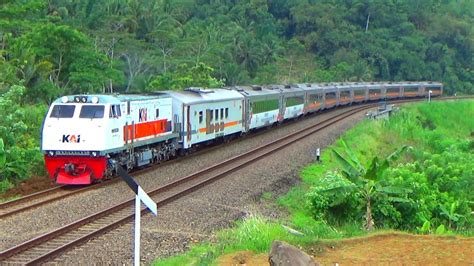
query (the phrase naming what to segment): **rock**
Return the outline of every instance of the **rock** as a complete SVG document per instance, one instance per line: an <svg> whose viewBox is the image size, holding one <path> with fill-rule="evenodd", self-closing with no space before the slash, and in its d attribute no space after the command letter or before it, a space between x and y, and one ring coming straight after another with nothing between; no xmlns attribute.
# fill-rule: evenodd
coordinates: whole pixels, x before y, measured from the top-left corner
<svg viewBox="0 0 474 266"><path fill-rule="evenodd" d="M272 266L316 266L321 264L314 261L312 257L311 257L306 253L293 246L292 246L287 243L280 241L274 241L269 255L269 264Z"/></svg>

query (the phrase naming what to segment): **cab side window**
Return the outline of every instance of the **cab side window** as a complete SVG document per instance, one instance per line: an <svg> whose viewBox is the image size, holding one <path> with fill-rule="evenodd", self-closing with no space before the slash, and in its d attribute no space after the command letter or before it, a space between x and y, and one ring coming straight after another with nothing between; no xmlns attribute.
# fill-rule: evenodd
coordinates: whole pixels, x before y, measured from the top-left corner
<svg viewBox="0 0 474 266"><path fill-rule="evenodd" d="M116 118L121 117L121 112L120 105L111 105L109 114L109 118Z"/></svg>

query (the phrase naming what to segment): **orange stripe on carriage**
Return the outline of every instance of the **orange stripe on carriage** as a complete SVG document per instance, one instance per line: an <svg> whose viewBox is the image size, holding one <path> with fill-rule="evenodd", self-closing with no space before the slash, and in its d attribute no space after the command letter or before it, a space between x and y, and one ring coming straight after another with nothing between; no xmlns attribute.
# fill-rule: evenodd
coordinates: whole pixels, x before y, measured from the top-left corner
<svg viewBox="0 0 474 266"><path fill-rule="evenodd" d="M329 105L331 106L336 104L337 100L335 99L328 99L325 101L325 105L327 106Z"/></svg>
<svg viewBox="0 0 474 266"><path fill-rule="evenodd" d="M305 112L311 110L315 110L321 107L321 103L319 102L314 102L309 104L308 103L308 107L307 105L303 110Z"/></svg>
<svg viewBox="0 0 474 266"><path fill-rule="evenodd" d="M138 139L146 137L154 136L165 132L167 131L167 119L164 119L160 120L140 123L135 124L135 134L134 139ZM124 134L124 140L125 142L125 137L128 136L128 140L132 140L133 125L127 125L129 126L124 126L124 132L128 132Z"/></svg>
<svg viewBox="0 0 474 266"><path fill-rule="evenodd" d="M238 123L238 121L230 121L232 122L228 122L224 124L224 128L225 128L237 125ZM202 128L199 128L199 132L201 133L205 133L207 131L206 128L206 127Z"/></svg>

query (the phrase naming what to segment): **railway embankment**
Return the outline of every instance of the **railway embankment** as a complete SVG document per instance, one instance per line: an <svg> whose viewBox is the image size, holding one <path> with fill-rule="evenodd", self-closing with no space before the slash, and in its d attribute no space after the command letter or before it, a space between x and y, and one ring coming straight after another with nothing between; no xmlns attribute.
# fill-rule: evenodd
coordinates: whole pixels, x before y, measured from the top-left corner
<svg viewBox="0 0 474 266"><path fill-rule="evenodd" d="M474 233L473 201L474 179L474 103L471 99L462 101L412 104L403 106L401 112L387 120L366 120L347 132L322 151L321 162L313 162L297 171L300 182L281 198L275 190L262 193L255 210L241 217L234 227L216 234L212 243L194 245L183 255L157 261L155 265L186 264L192 261L207 263L240 259L240 263L248 261L266 262L264 254L268 253L273 240L284 240L300 247L321 261L331 260L336 256L344 256L347 261L370 261L360 256L366 252L364 245L344 244L345 238L375 235L391 230L407 231L416 235L407 237L392 236L369 238L363 240L378 246L379 254L393 254L389 257L372 256L370 262L396 262L402 255L419 263L430 262L417 250L430 247L425 255L435 254L440 261L457 261L461 263L472 263L472 237ZM407 242L409 237L410 245L399 245L394 249L382 242L399 241L398 237ZM350 246L352 252L336 253L344 246ZM253 252L258 255L242 256L244 250ZM453 236L449 238L426 237L422 235ZM370 221L366 210L370 198ZM368 232L368 220L373 229ZM445 244L432 245L437 242Z"/></svg>

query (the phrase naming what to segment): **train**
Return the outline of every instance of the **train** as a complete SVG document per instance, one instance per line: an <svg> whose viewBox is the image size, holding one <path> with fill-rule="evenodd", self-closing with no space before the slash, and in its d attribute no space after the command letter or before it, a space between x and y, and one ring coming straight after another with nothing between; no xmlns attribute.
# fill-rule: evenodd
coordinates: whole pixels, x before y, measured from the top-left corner
<svg viewBox="0 0 474 266"><path fill-rule="evenodd" d="M56 184L86 185L109 179L114 175L116 167L120 166L129 171L136 168L162 162L193 151L199 147L212 143L223 141L289 120L331 108L374 101L404 98L426 97L429 93L432 98L443 94L443 84L438 82L372 82L370 83L306 83L289 85L235 86L212 89L193 87L180 91L160 91L151 93L127 95L119 94L71 95L61 97L53 102L46 113L41 132L41 149L49 176Z"/></svg>

